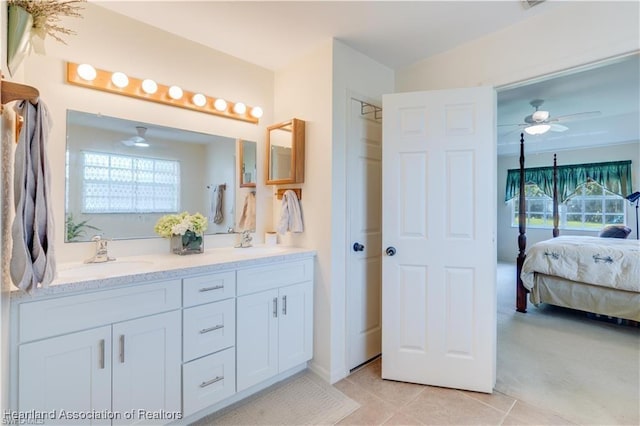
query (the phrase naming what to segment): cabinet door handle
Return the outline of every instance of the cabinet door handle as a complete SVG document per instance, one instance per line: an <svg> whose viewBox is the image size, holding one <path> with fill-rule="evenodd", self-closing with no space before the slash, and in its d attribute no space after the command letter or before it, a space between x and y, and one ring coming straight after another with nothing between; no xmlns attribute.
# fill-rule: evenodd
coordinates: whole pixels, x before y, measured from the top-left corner
<svg viewBox="0 0 640 426"><path fill-rule="evenodd" d="M273 317L277 318L278 315L277 310L278 298L276 297L274 298L273 299Z"/></svg>
<svg viewBox="0 0 640 426"><path fill-rule="evenodd" d="M224 328L224 324L220 324L215 326L203 329L202 328L199 332L200 334L204 334L209 332Z"/></svg>
<svg viewBox="0 0 640 426"><path fill-rule="evenodd" d="M120 349L119 354L120 362L123 363L125 362L125 337L124 335L120 335L119 339L119 343Z"/></svg>
<svg viewBox="0 0 640 426"><path fill-rule="evenodd" d="M285 294L282 298L283 304L282 310L282 314L285 315L287 314L287 297Z"/></svg>
<svg viewBox="0 0 640 426"><path fill-rule="evenodd" d="M101 339L99 343L99 368L104 370L105 366L105 340Z"/></svg>
<svg viewBox="0 0 640 426"><path fill-rule="evenodd" d="M218 376L208 381L203 382L199 385L202 389L203 388L220 381L223 380L224 380L224 376Z"/></svg>
<svg viewBox="0 0 640 426"><path fill-rule="evenodd" d="M224 287L224 285L218 285L211 287L201 288L200 287L199 292L204 292L216 290L223 289Z"/></svg>

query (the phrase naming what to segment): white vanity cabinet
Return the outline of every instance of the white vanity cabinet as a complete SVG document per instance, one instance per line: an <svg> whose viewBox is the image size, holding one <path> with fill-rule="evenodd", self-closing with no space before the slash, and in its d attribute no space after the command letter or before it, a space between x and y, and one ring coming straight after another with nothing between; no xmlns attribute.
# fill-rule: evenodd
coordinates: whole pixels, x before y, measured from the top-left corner
<svg viewBox="0 0 640 426"><path fill-rule="evenodd" d="M180 391L181 346L180 279L163 282L18 304L19 327L18 365L18 392L17 409L23 412L31 411L56 413L45 420L46 424L112 424L154 423L150 419L141 419L139 409L150 413L164 411L178 414L181 410ZM102 411L114 414L114 418L90 419L85 416ZM146 316L138 318L143 311ZM154 422L165 423L166 419Z"/></svg>
<svg viewBox="0 0 640 426"><path fill-rule="evenodd" d="M248 258L249 251L239 251L237 260L227 254L226 261L208 263L205 257L188 257L191 266L84 282L45 289L34 297L23 292L12 297L10 409L22 412L56 413L44 420L44 424L112 425L127 424L187 424L247 397L303 369L312 357L313 325L313 251L293 248L279 251L277 256ZM179 264L183 259L171 257L170 261Z"/></svg>
<svg viewBox="0 0 640 426"><path fill-rule="evenodd" d="M237 305L237 387L240 392L293 367L311 359L313 350L312 344L313 334L313 263L312 259L240 270L237 277L238 292Z"/></svg>

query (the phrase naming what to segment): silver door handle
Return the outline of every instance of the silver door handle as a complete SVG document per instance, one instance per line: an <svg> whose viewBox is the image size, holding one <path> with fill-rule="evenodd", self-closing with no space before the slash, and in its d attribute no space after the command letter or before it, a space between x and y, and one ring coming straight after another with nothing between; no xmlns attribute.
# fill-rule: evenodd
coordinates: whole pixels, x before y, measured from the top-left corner
<svg viewBox="0 0 640 426"><path fill-rule="evenodd" d="M104 370L105 366L105 340L101 339L99 343L99 368Z"/></svg>
<svg viewBox="0 0 640 426"><path fill-rule="evenodd" d="M282 298L283 301L282 314L285 315L287 314L287 297L285 294Z"/></svg>
<svg viewBox="0 0 640 426"><path fill-rule="evenodd" d="M204 292L216 290L225 288L224 287L224 285L216 285L216 286L204 288L200 288L199 291L200 292Z"/></svg>
<svg viewBox="0 0 640 426"><path fill-rule="evenodd" d="M125 337L124 335L120 335L119 341L120 345L119 344L120 348L119 354L120 362L123 363L125 362Z"/></svg>
<svg viewBox="0 0 640 426"><path fill-rule="evenodd" d="M199 332L200 334L204 334L209 332L224 328L224 324L220 324L215 326L203 329L202 328Z"/></svg>
<svg viewBox="0 0 640 426"><path fill-rule="evenodd" d="M208 381L203 382L199 385L202 389L203 388L220 381L223 380L224 380L224 376L218 376Z"/></svg>
<svg viewBox="0 0 640 426"><path fill-rule="evenodd" d="M277 310L278 298L276 297L274 298L273 299L273 317L277 318L278 312L277 314Z"/></svg>

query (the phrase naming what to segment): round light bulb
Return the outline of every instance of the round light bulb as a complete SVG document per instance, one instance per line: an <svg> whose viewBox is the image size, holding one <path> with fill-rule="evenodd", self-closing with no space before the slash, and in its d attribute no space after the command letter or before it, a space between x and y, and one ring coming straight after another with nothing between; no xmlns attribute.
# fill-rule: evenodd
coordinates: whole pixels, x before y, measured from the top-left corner
<svg viewBox="0 0 640 426"><path fill-rule="evenodd" d="M77 68L77 73L79 77L86 81L92 81L96 78L97 74L97 73L96 69L92 66L88 64L80 64Z"/></svg>
<svg viewBox="0 0 640 426"><path fill-rule="evenodd" d="M124 88L129 84L129 80L126 74L125 74L121 72L114 72L112 75L111 80L114 85L120 88Z"/></svg>
<svg viewBox="0 0 640 426"><path fill-rule="evenodd" d="M259 118L262 117L263 113L263 112L262 108L258 107L253 107L251 110L251 116L255 118Z"/></svg>
<svg viewBox="0 0 640 426"><path fill-rule="evenodd" d="M214 101L214 106L216 110L221 111L225 111L227 108L227 102L223 99L216 99L215 103Z"/></svg>
<svg viewBox="0 0 640 426"><path fill-rule="evenodd" d="M149 94L153 94L157 92L158 88L158 87L157 83L153 80L150 79L146 79L142 81L142 89L145 93Z"/></svg>
<svg viewBox="0 0 640 426"><path fill-rule="evenodd" d="M177 100L183 97L183 91L180 87L176 86L171 86L168 93L170 98Z"/></svg>
<svg viewBox="0 0 640 426"><path fill-rule="evenodd" d="M197 93L193 95L192 100L193 104L199 107L202 107L206 105L206 98L203 94L199 93Z"/></svg>
<svg viewBox="0 0 640 426"><path fill-rule="evenodd" d="M246 111L246 105L240 102L234 104L233 111L237 114L244 114Z"/></svg>

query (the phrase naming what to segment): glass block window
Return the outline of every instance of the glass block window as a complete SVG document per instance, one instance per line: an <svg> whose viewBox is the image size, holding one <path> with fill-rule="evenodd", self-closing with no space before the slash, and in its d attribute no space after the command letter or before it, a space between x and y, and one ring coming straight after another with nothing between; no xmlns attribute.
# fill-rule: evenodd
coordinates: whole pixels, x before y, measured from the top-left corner
<svg viewBox="0 0 640 426"><path fill-rule="evenodd" d="M139 157L116 154L83 151L82 156L82 201L83 213L162 213L177 212L179 207L180 165L179 161Z"/></svg>

